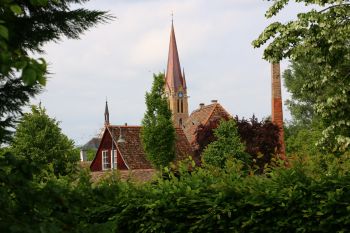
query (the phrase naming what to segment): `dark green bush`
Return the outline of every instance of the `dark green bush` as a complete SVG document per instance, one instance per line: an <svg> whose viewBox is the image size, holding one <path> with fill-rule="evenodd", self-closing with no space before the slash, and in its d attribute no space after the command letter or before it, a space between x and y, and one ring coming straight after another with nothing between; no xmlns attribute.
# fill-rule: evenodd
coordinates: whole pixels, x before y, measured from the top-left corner
<svg viewBox="0 0 350 233"><path fill-rule="evenodd" d="M1 199L0 232L347 232L350 227L350 165L349 155L339 158L332 156L302 158L295 162L291 169L275 168L265 175L248 176L241 169L243 165L230 160L226 163L225 170L218 168L199 168L189 173L186 166L180 169L179 178L170 172L164 172L169 179L160 179L153 183L137 184L122 182L115 176L98 184L92 185L87 174L82 174L76 182L70 182L63 178L52 178L48 183L38 184L27 179L25 171L28 167L7 154L7 166L4 162L6 157L1 157L1 182L0 191ZM12 164L21 169L11 169Z"/></svg>

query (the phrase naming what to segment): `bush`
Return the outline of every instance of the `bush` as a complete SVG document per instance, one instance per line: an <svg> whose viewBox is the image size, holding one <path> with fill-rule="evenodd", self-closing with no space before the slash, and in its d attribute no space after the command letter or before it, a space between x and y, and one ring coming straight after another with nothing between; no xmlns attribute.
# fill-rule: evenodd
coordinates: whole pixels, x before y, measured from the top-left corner
<svg viewBox="0 0 350 233"><path fill-rule="evenodd" d="M242 143L237 130L236 123L233 119L228 121L221 121L217 129L214 130L214 134L217 140L209 144L202 154L204 162L214 166L224 168L225 164L228 159L236 159L241 161L248 165L250 163L249 159L249 155L245 151L245 147Z"/></svg>

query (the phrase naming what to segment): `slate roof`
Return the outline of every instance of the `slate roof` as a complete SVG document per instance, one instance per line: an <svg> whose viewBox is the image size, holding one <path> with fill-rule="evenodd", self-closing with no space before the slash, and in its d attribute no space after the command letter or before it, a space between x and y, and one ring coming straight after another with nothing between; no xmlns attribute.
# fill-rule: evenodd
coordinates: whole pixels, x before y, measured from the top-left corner
<svg viewBox="0 0 350 233"><path fill-rule="evenodd" d="M142 145L140 136L141 126L109 126L108 128L109 132L113 135L113 139L119 150L124 161L129 169L151 169L153 168L150 162L146 158ZM189 158L187 157L194 154L189 143L182 129L178 128L176 130L176 155L175 162ZM125 140L125 143L117 143L120 133L120 127L121 129L122 135Z"/></svg>
<svg viewBox="0 0 350 233"><path fill-rule="evenodd" d="M233 117L218 103L214 103L209 105L205 105L196 110L193 111L189 117L184 123L183 128L185 134L190 144L194 141L195 137L196 130L199 125L206 125L209 121L210 120L218 117L227 119Z"/></svg>
<svg viewBox="0 0 350 233"><path fill-rule="evenodd" d="M94 137L81 147L82 150L94 149L97 150L101 141L101 138L95 137Z"/></svg>

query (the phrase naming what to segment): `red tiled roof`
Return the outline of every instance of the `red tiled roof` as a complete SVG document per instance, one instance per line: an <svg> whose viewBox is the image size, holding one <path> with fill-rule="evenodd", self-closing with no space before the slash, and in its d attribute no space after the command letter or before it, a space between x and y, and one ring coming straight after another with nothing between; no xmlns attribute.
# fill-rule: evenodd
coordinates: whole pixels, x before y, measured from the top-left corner
<svg viewBox="0 0 350 233"><path fill-rule="evenodd" d="M206 125L208 121L212 118L218 117L223 118L231 118L232 116L218 103L213 103L215 104L206 105L192 112L188 119L185 122L183 128L185 134L189 142L192 143L195 137L195 133L198 126L202 124L202 125Z"/></svg>
<svg viewBox="0 0 350 233"><path fill-rule="evenodd" d="M113 135L113 139L119 150L124 161L129 169L149 169L153 168L150 162L146 158L143 148L140 136L141 128L140 126L109 126L108 129ZM176 128L176 155L175 162L185 159L189 156L193 154L191 147L182 129ZM124 143L117 143L120 133L121 128L122 135L125 141Z"/></svg>
<svg viewBox="0 0 350 233"><path fill-rule="evenodd" d="M117 173L122 181L131 180L129 181L144 182L150 181L155 177L156 171L155 169L138 169L134 170L118 170ZM109 178L112 174L113 176L113 171L108 170L110 171L105 171L91 172L91 181L95 183L103 180Z"/></svg>

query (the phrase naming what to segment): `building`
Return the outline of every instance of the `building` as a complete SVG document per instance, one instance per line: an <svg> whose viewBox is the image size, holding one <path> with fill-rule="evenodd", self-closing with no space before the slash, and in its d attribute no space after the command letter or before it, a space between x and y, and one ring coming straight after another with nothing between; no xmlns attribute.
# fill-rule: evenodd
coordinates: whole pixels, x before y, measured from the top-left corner
<svg viewBox="0 0 350 233"><path fill-rule="evenodd" d="M95 157L90 166L92 171L102 171L114 169L122 170L151 169L153 168L150 162L146 158L142 145L140 135L141 126L131 126L125 125L121 126L113 125L109 125L106 129L103 135ZM176 127L176 155L175 162L183 160L192 154L192 150L188 141L182 129Z"/></svg>
<svg viewBox="0 0 350 233"><path fill-rule="evenodd" d="M231 115L219 104L217 100L213 100L210 105L200 104L199 108L195 110L189 115L189 109L187 89L185 74L183 69L181 69L173 22L171 26L170 41L168 55L167 68L165 78L165 92L168 99L169 106L172 112L172 118L176 131L176 154L175 162L188 158L188 156L193 156L193 149L191 145L196 136L196 130L198 126L207 124L213 120L231 118ZM91 171L104 171L114 169L125 170L152 169L152 166L146 158L141 142L140 134L141 126L115 125L111 125L109 115L108 105L106 100L105 113L105 126L103 135L95 157L90 166Z"/></svg>

